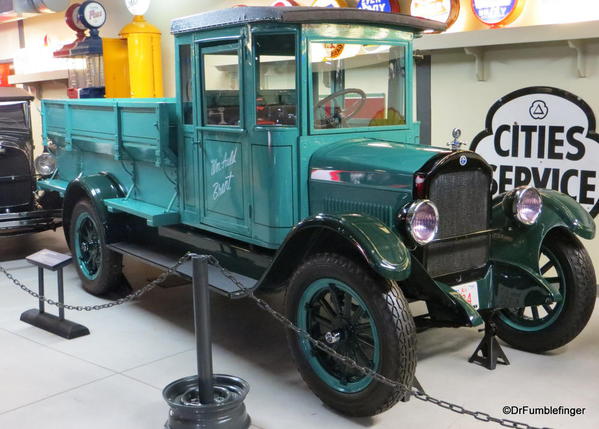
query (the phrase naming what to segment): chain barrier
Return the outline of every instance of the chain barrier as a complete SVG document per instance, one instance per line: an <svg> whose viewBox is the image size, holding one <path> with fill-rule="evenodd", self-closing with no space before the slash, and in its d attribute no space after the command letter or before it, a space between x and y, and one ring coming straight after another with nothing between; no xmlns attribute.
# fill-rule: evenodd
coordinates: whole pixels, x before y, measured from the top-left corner
<svg viewBox="0 0 599 429"><path fill-rule="evenodd" d="M470 410L460 405L435 398L416 388L388 378L369 368L361 366L354 360L338 352L323 342L314 338L306 331L298 327L284 315L271 307L267 302L255 295L253 290L246 287L228 270L222 266L214 256L205 256L206 262L220 270L224 276L228 279L249 298L253 300L260 308L268 313L275 319L302 338L306 340L315 347L361 373L395 389L401 390L403 394L412 396L422 401L430 403L458 414L468 415L479 421L496 423L504 427L519 429L546 429L507 419L498 418L484 412ZM0 265L0 272L21 289L30 295L50 305L69 310L80 311L94 311L114 307L136 299L147 293L166 280L167 277L175 272L177 268L197 254L187 252L173 265L154 280L142 288L124 297L108 303L99 305L77 306L60 303L41 295L30 289L9 273L5 268Z"/></svg>
<svg viewBox="0 0 599 429"><path fill-rule="evenodd" d="M41 295L27 287L0 265L0 272L2 273L20 289L37 299L46 303L46 304L73 311L95 311L115 307L134 300L140 297L153 289L157 286L165 281L168 276L174 273L179 266L191 259L193 253L188 252L179 258L177 262L162 273L154 280L143 287L124 297L115 300L105 304L81 306L70 305L59 302Z"/></svg>

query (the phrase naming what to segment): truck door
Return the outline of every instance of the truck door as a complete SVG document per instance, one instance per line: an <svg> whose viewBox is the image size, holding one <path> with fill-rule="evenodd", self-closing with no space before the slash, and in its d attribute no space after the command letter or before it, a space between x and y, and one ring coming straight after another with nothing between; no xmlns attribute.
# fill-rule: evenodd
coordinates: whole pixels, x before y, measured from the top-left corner
<svg viewBox="0 0 599 429"><path fill-rule="evenodd" d="M199 143L201 147L202 184L203 212L199 221L203 224L236 234L250 235L248 182L249 168L249 150L245 141L247 137L243 108L242 73L240 73L242 61L241 47L239 41L230 41L220 44L212 44L208 46L199 45L200 75L201 86L200 93L201 117L199 123Z"/></svg>
<svg viewBox="0 0 599 429"><path fill-rule="evenodd" d="M256 28L252 35L253 54L250 62L250 69L246 76L250 87L246 93L252 94L253 100L248 105L248 138L251 148L251 159L252 169L251 178L253 237L263 242L268 246L276 246L282 242L289 230L297 221L297 183L296 174L298 129L297 70L297 48L298 38L294 29L278 30Z"/></svg>

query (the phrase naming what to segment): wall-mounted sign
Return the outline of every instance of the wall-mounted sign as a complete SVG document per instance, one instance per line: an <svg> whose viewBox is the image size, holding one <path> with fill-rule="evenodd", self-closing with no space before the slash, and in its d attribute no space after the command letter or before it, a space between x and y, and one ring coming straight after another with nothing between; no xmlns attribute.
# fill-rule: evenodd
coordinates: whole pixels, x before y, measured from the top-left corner
<svg viewBox="0 0 599 429"><path fill-rule="evenodd" d="M382 12L400 13L400 9L398 0L359 0L357 4L357 8L361 9Z"/></svg>
<svg viewBox="0 0 599 429"><path fill-rule="evenodd" d="M79 17L83 25L91 29L97 29L101 27L105 24L107 18L106 11L103 6L99 2L95 1L87 1L82 3L79 9Z"/></svg>
<svg viewBox="0 0 599 429"><path fill-rule="evenodd" d="M525 0L472 0L472 9L475 16L483 23L493 26L504 26L514 21L520 14L525 4Z"/></svg>
<svg viewBox="0 0 599 429"><path fill-rule="evenodd" d="M433 20L444 22L448 28L456 21L460 10L460 0L412 0L411 7L411 15L422 17Z"/></svg>
<svg viewBox="0 0 599 429"><path fill-rule="evenodd" d="M498 100L487 113L485 129L474 138L471 149L482 155L491 165L494 170L492 192L498 194L517 187L526 185L557 190L573 197L595 217L599 211L599 182L597 164L599 157L599 136L595 131L596 124L594 114L587 103L575 95L564 90L550 87L530 87L515 91Z"/></svg>
<svg viewBox="0 0 599 429"><path fill-rule="evenodd" d="M315 0L312 5L314 7L339 8L337 7L347 7L347 3L343 0Z"/></svg>

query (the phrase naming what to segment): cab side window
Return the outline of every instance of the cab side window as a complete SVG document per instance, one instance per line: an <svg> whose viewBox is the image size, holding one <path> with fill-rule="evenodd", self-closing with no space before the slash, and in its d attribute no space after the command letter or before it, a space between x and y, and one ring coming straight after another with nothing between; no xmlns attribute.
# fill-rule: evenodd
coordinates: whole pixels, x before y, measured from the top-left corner
<svg viewBox="0 0 599 429"><path fill-rule="evenodd" d="M204 125L215 126L240 126L240 122L239 59L237 45L228 45L231 47L221 48L213 52L205 52L202 56L202 62L204 82Z"/></svg>
<svg viewBox="0 0 599 429"><path fill-rule="evenodd" d="M183 123L186 125L192 125L194 116L193 109L192 84L192 73L191 50L191 45L181 45L179 48L179 53L181 96Z"/></svg>
<svg viewBox="0 0 599 429"><path fill-rule="evenodd" d="M296 115L297 105L296 76L296 43L294 34L264 34L255 36L256 70L256 125L291 126L295 126L297 121Z"/></svg>

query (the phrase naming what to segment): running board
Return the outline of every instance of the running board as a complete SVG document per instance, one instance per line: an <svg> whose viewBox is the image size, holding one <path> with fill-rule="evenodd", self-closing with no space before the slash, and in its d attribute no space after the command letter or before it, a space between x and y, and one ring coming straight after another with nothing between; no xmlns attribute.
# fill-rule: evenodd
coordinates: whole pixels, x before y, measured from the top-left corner
<svg viewBox="0 0 599 429"><path fill-rule="evenodd" d="M109 244L107 247L112 250L119 253L137 258L147 263L163 269L167 269L173 266L185 252L172 249L145 244L139 244L126 241ZM248 294L241 290L222 274L221 270L211 265L209 267L209 282L213 291L233 299L244 298ZM191 281L192 277L192 265L191 261L187 261L176 269L176 274ZM243 286L249 290L253 290L257 284L256 280L246 276L234 274L235 278L239 280Z"/></svg>

